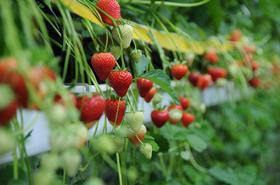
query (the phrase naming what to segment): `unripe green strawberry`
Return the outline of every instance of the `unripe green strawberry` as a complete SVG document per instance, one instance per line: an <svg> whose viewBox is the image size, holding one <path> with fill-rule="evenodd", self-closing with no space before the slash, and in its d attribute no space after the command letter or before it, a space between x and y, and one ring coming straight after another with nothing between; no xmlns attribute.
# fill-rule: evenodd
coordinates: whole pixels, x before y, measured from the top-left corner
<svg viewBox="0 0 280 185"><path fill-rule="evenodd" d="M152 155L152 145L148 143L145 143L140 146L140 151L147 159L151 159Z"/></svg>
<svg viewBox="0 0 280 185"><path fill-rule="evenodd" d="M87 185L104 185L104 184L101 179L95 178L93 178L89 180L84 184Z"/></svg>
<svg viewBox="0 0 280 185"><path fill-rule="evenodd" d="M216 82L217 86L222 87L224 87L228 82L226 79L222 78L218 79Z"/></svg>
<svg viewBox="0 0 280 185"><path fill-rule="evenodd" d="M133 37L133 27L127 24L123 25L121 25L117 27L114 27L112 31L113 38L125 49L129 47Z"/></svg>
<svg viewBox="0 0 280 185"><path fill-rule="evenodd" d="M0 84L0 110L6 107L15 99L15 95L13 91L9 86L4 84ZM6 98L3 98L4 97Z"/></svg>
<svg viewBox="0 0 280 185"><path fill-rule="evenodd" d="M34 184L39 185L52 185L54 184L55 176L54 172L50 170L42 169L44 170L41 170L35 173L34 178Z"/></svg>
<svg viewBox="0 0 280 185"><path fill-rule="evenodd" d="M134 181L136 180L138 176L138 171L140 170L136 170L138 169L134 167L130 167L127 171L127 176L129 180L133 182Z"/></svg>
<svg viewBox="0 0 280 185"><path fill-rule="evenodd" d="M121 48L122 47L116 46L111 46L110 51L114 56L117 61L120 57L122 53Z"/></svg>
<svg viewBox="0 0 280 185"><path fill-rule="evenodd" d="M60 162L58 156L55 154L53 153L49 153L51 154L44 154L41 159L41 164L42 168L43 168L47 170L56 170L59 166Z"/></svg>
<svg viewBox="0 0 280 185"><path fill-rule="evenodd" d="M175 124L179 122L181 120L182 116L182 114L183 114L181 110L175 109L170 109L168 115L169 113L169 120L171 124Z"/></svg>
<svg viewBox="0 0 280 185"><path fill-rule="evenodd" d="M152 100L153 105L155 105L159 104L162 100L162 96L158 93L156 94L155 95Z"/></svg>
<svg viewBox="0 0 280 185"><path fill-rule="evenodd" d="M108 135L101 135L101 136L94 138L94 146L93 144L94 149L101 153L107 153L111 154L115 153L117 149L112 137Z"/></svg>
<svg viewBox="0 0 280 185"><path fill-rule="evenodd" d="M53 109L50 109L47 115L48 115L49 121L56 124L56 123L60 124L64 124L67 118L67 112L64 106L60 104L56 104L51 108Z"/></svg>
<svg viewBox="0 0 280 185"><path fill-rule="evenodd" d="M125 143L125 139L121 137L113 136L112 139L114 143L116 150L116 152L123 152Z"/></svg>
<svg viewBox="0 0 280 185"><path fill-rule="evenodd" d="M140 129L143 124L144 120L144 116L143 112L128 112L130 113L126 113L126 117L125 118L128 125L130 129L132 129L133 132L137 133Z"/></svg>
<svg viewBox="0 0 280 185"><path fill-rule="evenodd" d="M68 175L69 176L74 176L76 174L81 163L81 157L79 153L75 150L68 150L63 153L61 157L62 157L62 162L64 169Z"/></svg>
<svg viewBox="0 0 280 185"><path fill-rule="evenodd" d="M138 49L134 49L130 54L133 61L137 63L138 62L139 62L142 56L142 51Z"/></svg>
<svg viewBox="0 0 280 185"><path fill-rule="evenodd" d="M14 149L16 144L16 143L15 139L13 135L7 131L3 129L0 129L0 155L4 154Z"/></svg>

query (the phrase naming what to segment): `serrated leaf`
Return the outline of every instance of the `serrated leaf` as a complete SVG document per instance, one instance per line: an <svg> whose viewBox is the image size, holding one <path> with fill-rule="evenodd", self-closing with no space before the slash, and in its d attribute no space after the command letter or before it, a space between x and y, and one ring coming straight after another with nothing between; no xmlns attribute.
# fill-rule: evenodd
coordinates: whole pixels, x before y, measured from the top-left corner
<svg viewBox="0 0 280 185"><path fill-rule="evenodd" d="M195 149L196 151L201 152L207 148L207 143L199 137L195 135L191 134L192 135L187 135L187 139L191 147Z"/></svg>
<svg viewBox="0 0 280 185"><path fill-rule="evenodd" d="M160 86L162 90L169 94L169 95L173 100L176 104L179 104L179 100L174 91L171 87L171 82L170 78L161 70L157 69L156 70L150 71L140 76L147 79L148 79L152 81L156 84Z"/></svg>

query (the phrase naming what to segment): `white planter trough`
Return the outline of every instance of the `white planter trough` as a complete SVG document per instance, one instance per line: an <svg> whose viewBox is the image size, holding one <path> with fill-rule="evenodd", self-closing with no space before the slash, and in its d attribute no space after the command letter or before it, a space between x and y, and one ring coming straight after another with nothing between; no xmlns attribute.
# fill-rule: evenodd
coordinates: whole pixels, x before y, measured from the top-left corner
<svg viewBox="0 0 280 185"><path fill-rule="evenodd" d="M51 148L49 140L50 132L48 126L48 122L46 118L44 113L38 111L30 110L22 110L22 115L25 135L32 131L31 135L29 137L26 142L26 148L28 156L33 156L47 151ZM234 88L234 83L230 83L224 87L211 87L201 93L201 99L203 103L207 106L211 106L219 104L228 101L238 100L239 99L250 94L250 91L246 91L242 92ZM143 109L144 113L144 120L146 124L152 121L150 115L152 111L152 104L144 102L143 98L139 98L138 104L138 108ZM71 90L75 93L96 92L94 86L89 86L76 86ZM11 153L9 153L3 156L0 156L0 164L8 163L13 160ZM98 125L97 134L102 133L103 129L105 116L103 115ZM168 94L163 94L163 104L168 105L171 99ZM97 123L90 131L90 136L94 133ZM109 124L107 124L107 131L112 130L112 126ZM101 90L105 91L106 87L101 84ZM20 119L19 111L17 115Z"/></svg>

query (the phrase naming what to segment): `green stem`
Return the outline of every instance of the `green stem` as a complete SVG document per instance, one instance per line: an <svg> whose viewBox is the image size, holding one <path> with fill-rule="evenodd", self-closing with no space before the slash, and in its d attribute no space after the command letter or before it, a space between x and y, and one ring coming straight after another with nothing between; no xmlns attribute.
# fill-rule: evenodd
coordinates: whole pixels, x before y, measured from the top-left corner
<svg viewBox="0 0 280 185"><path fill-rule="evenodd" d="M119 153L116 153L117 161L118 172L119 178L119 185L123 185L122 180L122 176L121 169L120 160Z"/></svg>
<svg viewBox="0 0 280 185"><path fill-rule="evenodd" d="M181 3L171 2L165 1L159 0L161 1L156 1L140 0L131 0L130 4L131 3L136 4L149 4L153 3L157 5L175 6L178 7L193 7L202 5L210 1L211 0L203 0L199 2L193 3Z"/></svg>

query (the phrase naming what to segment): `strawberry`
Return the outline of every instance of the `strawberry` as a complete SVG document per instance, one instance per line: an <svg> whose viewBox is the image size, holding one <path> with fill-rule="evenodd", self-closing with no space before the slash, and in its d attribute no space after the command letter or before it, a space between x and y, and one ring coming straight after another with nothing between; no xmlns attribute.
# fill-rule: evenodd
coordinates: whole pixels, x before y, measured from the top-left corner
<svg viewBox="0 0 280 185"><path fill-rule="evenodd" d="M154 96L157 92L157 89L156 88L152 88L146 95L144 98L144 100L148 103L152 100Z"/></svg>
<svg viewBox="0 0 280 185"><path fill-rule="evenodd" d="M181 105L173 104L169 106L167 110L169 111L173 109L176 109L182 111L183 109L183 107Z"/></svg>
<svg viewBox="0 0 280 185"><path fill-rule="evenodd" d="M252 71L256 71L259 67L259 65L256 61L252 61L251 66Z"/></svg>
<svg viewBox="0 0 280 185"><path fill-rule="evenodd" d="M157 110L153 110L151 114L151 118L156 127L160 128L161 127L168 121L169 117L168 111L166 110L161 110L163 111Z"/></svg>
<svg viewBox="0 0 280 185"><path fill-rule="evenodd" d="M244 54L244 61L242 65L244 65L244 64L252 62L253 58L253 55L249 53L248 54Z"/></svg>
<svg viewBox="0 0 280 185"><path fill-rule="evenodd" d="M99 0L96 4L99 9L98 10L100 14L103 21L108 24L114 26L113 19L119 20L121 17L121 13L120 6L116 0Z"/></svg>
<svg viewBox="0 0 280 185"><path fill-rule="evenodd" d="M18 104L16 100L15 100L11 102L7 107L0 109L0 126L3 126L7 124L7 122L8 122L16 115L16 111L18 107Z"/></svg>
<svg viewBox="0 0 280 185"><path fill-rule="evenodd" d="M126 71L112 71L109 75L109 82L112 87L120 97L121 97L125 96L132 82L132 76L130 72Z"/></svg>
<svg viewBox="0 0 280 185"><path fill-rule="evenodd" d="M95 122L99 120L101 117L105 109L105 101L102 96L96 95L91 97L85 96L79 97L77 101L77 106L78 108L81 112L80 119L85 123L88 128L91 128Z"/></svg>
<svg viewBox="0 0 280 185"><path fill-rule="evenodd" d="M225 69L217 67L209 67L208 69L208 73L212 78L213 81L215 81L221 78L225 78L227 75L227 71Z"/></svg>
<svg viewBox="0 0 280 185"><path fill-rule="evenodd" d="M0 126L4 126L5 125L15 116L18 105L18 104L12 89L7 85L0 85L0 101Z"/></svg>
<svg viewBox="0 0 280 185"><path fill-rule="evenodd" d="M188 67L184 64L174 64L171 68L171 74L176 80L180 80L181 79L186 75L188 71Z"/></svg>
<svg viewBox="0 0 280 185"><path fill-rule="evenodd" d="M128 112L130 113L126 113L125 119L129 127L133 132L137 133L140 129L144 122L144 116L143 112Z"/></svg>
<svg viewBox="0 0 280 185"><path fill-rule="evenodd" d="M190 83L194 86L196 86L199 78L201 75L199 72L192 72L190 73L188 78Z"/></svg>
<svg viewBox="0 0 280 185"><path fill-rule="evenodd" d="M236 42L240 41L240 40L242 36L242 34L240 30L238 29L236 29L231 32L229 40L232 42Z"/></svg>
<svg viewBox="0 0 280 185"><path fill-rule="evenodd" d="M22 106L26 107L28 103L28 92L26 84L24 79L22 75L17 72L17 63L15 59L11 58L7 59L4 59L0 60L0 84L6 84L10 86L13 90L15 94L17 99L20 106Z"/></svg>
<svg viewBox="0 0 280 185"><path fill-rule="evenodd" d="M202 90L206 89L208 86L212 84L212 79L210 75L208 74L203 74L205 75L201 75L198 80L197 85L198 88Z"/></svg>
<svg viewBox="0 0 280 185"><path fill-rule="evenodd" d="M138 78L137 81L137 86L139 93L141 97L145 97L147 93L151 90L153 86L153 82L147 79L142 78Z"/></svg>
<svg viewBox="0 0 280 185"><path fill-rule="evenodd" d="M258 77L254 77L252 78L248 81L248 82L251 87L255 88L259 87L261 82L259 78Z"/></svg>
<svg viewBox="0 0 280 185"><path fill-rule="evenodd" d="M48 80L55 81L56 79L56 73L51 69L45 66L40 66L32 68L29 74L29 76L31 83L36 87L40 85L38 84L42 83L40 82L44 80Z"/></svg>
<svg viewBox="0 0 280 185"><path fill-rule="evenodd" d="M100 80L106 80L112 70L115 66L116 64L116 60L114 56L110 53L95 53L91 58L91 64L93 68L93 69L96 73Z"/></svg>
<svg viewBox="0 0 280 185"><path fill-rule="evenodd" d="M153 149L151 144L147 143L145 143L140 146L140 151L147 159L151 159L152 157L152 153Z"/></svg>
<svg viewBox="0 0 280 185"><path fill-rule="evenodd" d="M138 63L140 60L142 56L143 55L141 50L137 49L134 49L130 54L131 57L134 62Z"/></svg>
<svg viewBox="0 0 280 185"><path fill-rule="evenodd" d="M133 36L133 27L127 24L123 25L121 25L117 27L114 27L112 31L112 35L115 40L119 43L121 47L125 49L129 47L131 43Z"/></svg>
<svg viewBox="0 0 280 185"><path fill-rule="evenodd" d="M181 118L182 124L185 128L186 127L195 120L195 116L189 113L185 112L184 112L182 116L182 120Z"/></svg>
<svg viewBox="0 0 280 185"><path fill-rule="evenodd" d="M187 98L180 96L182 97L179 97L181 107L185 110L190 106L190 102Z"/></svg>
<svg viewBox="0 0 280 185"><path fill-rule="evenodd" d="M256 46L254 45L244 45L243 48L246 54L247 53L248 54L252 54L256 52Z"/></svg>
<svg viewBox="0 0 280 185"><path fill-rule="evenodd" d="M119 126L121 123L123 119L125 112L126 106L126 102L123 100L118 100L108 99L107 101L106 99L106 103L105 110L106 116L112 125L114 125Z"/></svg>
<svg viewBox="0 0 280 185"><path fill-rule="evenodd" d="M145 126L143 125L142 125L139 130L136 134L134 132L130 133L128 137L131 143L135 144L133 145L137 145L141 142L139 141L143 141L146 133L147 131Z"/></svg>
<svg viewBox="0 0 280 185"><path fill-rule="evenodd" d="M219 59L217 54L215 50L213 49L211 49L207 51L204 55L204 59L208 61L213 64L216 64L217 63Z"/></svg>
<svg viewBox="0 0 280 185"><path fill-rule="evenodd" d="M175 124L179 122L181 120L182 116L182 111L178 109L171 109L171 111L170 109L168 113L169 115L169 120L171 124Z"/></svg>

